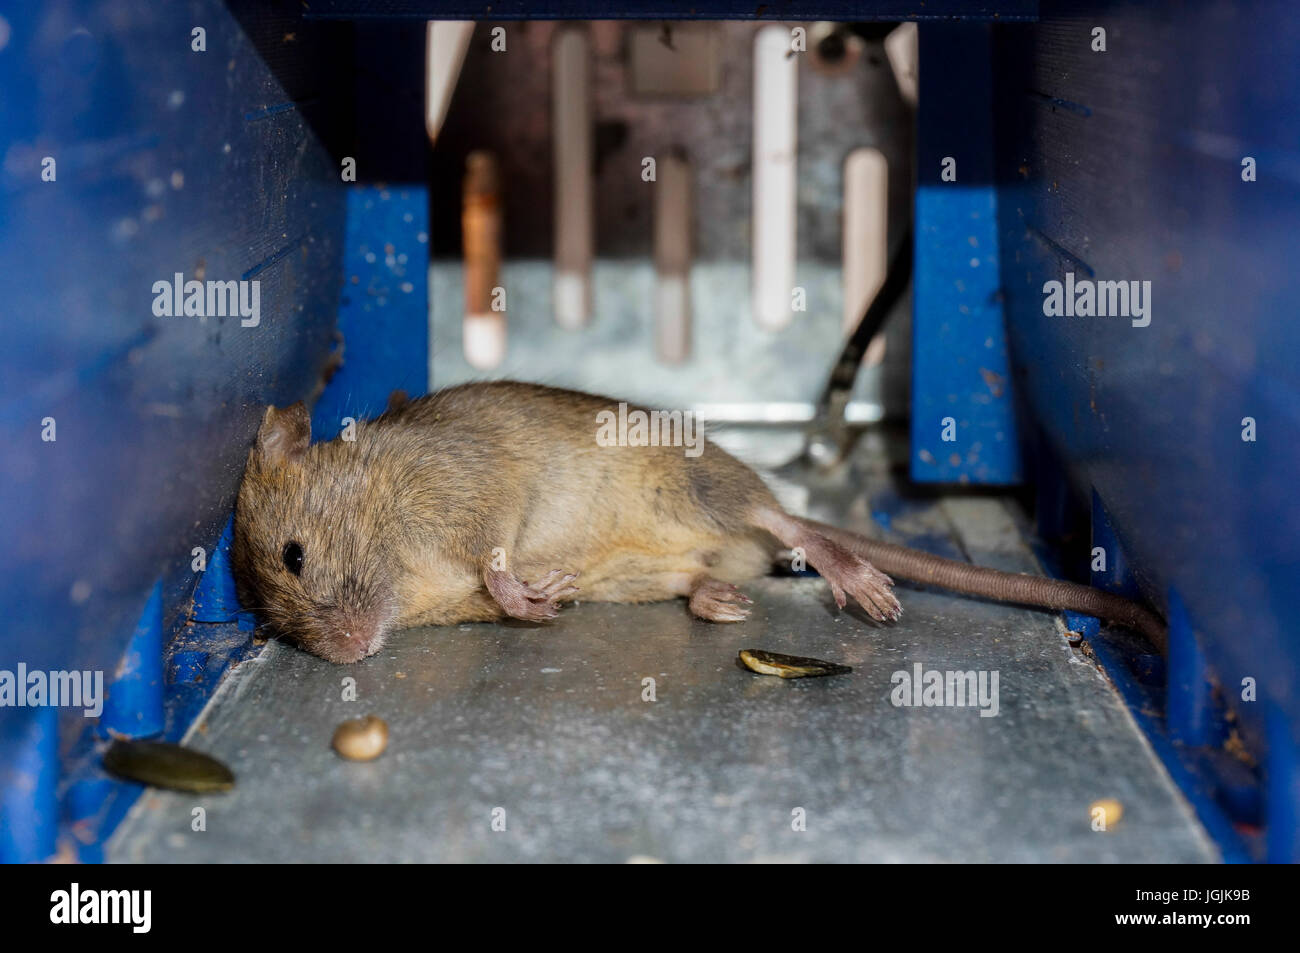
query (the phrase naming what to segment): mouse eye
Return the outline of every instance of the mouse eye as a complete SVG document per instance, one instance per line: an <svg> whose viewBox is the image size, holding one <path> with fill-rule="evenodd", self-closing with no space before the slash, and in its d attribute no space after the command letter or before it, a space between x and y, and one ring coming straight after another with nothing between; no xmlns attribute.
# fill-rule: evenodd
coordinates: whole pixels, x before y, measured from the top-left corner
<svg viewBox="0 0 1300 953"><path fill-rule="evenodd" d="M297 541L290 541L284 548L282 555L283 562L286 568L295 575L300 575L303 567L304 557L302 546Z"/></svg>

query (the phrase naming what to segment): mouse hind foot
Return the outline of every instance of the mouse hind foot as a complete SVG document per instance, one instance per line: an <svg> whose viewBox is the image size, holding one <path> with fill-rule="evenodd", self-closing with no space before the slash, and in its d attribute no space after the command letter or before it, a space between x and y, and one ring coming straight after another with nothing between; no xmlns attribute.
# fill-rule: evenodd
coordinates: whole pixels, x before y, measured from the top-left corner
<svg viewBox="0 0 1300 953"><path fill-rule="evenodd" d="M691 614L700 619L720 623L741 622L748 618L753 600L744 594L736 585L708 576L697 577L693 583L688 598L688 604Z"/></svg>
<svg viewBox="0 0 1300 953"><path fill-rule="evenodd" d="M784 545L805 557L807 562L827 581L838 607L844 609L850 596L875 620L882 623L897 621L903 609L892 591L893 580L866 560L847 549L822 532L816 524L791 515L776 507L763 507L753 512L751 524L770 533Z"/></svg>

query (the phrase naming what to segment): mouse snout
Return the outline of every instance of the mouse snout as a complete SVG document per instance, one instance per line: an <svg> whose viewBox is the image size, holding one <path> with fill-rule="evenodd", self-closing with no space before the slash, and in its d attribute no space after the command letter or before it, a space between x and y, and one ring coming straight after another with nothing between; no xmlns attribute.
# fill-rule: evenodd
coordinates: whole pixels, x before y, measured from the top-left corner
<svg viewBox="0 0 1300 953"><path fill-rule="evenodd" d="M343 607L320 610L315 614L314 637L308 641L308 647L323 658L336 663L353 663L372 655L382 647L391 621L391 614L383 607L361 610Z"/></svg>

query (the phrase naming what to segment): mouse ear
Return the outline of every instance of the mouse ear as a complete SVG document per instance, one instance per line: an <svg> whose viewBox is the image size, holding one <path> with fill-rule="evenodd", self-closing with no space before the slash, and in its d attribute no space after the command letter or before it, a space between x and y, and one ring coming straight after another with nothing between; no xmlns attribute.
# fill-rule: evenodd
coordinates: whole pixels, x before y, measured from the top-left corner
<svg viewBox="0 0 1300 953"><path fill-rule="evenodd" d="M411 401L408 394L404 389L395 389L390 393L387 403L386 412L392 412L402 407Z"/></svg>
<svg viewBox="0 0 1300 953"><path fill-rule="evenodd" d="M304 404L300 401L284 409L278 409L273 406L267 408L262 424L258 432L255 447L268 461L275 463L296 460L304 454L310 442L310 417Z"/></svg>

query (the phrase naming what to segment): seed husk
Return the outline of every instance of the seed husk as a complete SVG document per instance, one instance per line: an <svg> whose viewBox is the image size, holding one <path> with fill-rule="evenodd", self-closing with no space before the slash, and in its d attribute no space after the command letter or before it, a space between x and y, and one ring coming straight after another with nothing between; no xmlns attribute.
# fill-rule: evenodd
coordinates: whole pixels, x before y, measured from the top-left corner
<svg viewBox="0 0 1300 953"><path fill-rule="evenodd" d="M739 653L739 660L749 669L760 674L773 675L785 678L815 677L847 674L852 671L852 667L813 658L794 656L754 649L742 649Z"/></svg>
<svg viewBox="0 0 1300 953"><path fill-rule="evenodd" d="M358 761L369 761L378 757L386 748L388 737L388 726L384 720L374 715L369 715L361 718L344 721L337 727L333 737L332 745L338 754L347 759Z"/></svg>
<svg viewBox="0 0 1300 953"><path fill-rule="evenodd" d="M210 756L174 743L118 739L113 742L103 759L104 768L118 777L162 788L195 793L210 793L230 790L235 785L235 776L225 764Z"/></svg>

